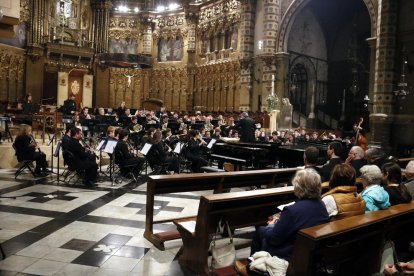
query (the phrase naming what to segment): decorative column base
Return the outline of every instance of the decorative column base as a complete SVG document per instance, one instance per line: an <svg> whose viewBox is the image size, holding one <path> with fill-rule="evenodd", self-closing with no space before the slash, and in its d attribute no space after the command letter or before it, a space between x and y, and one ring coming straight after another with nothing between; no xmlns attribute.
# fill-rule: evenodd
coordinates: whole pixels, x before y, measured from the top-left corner
<svg viewBox="0 0 414 276"><path fill-rule="evenodd" d="M370 114L371 136L369 146L381 146L382 149L388 152L390 149L391 126L392 127L393 116L381 113Z"/></svg>

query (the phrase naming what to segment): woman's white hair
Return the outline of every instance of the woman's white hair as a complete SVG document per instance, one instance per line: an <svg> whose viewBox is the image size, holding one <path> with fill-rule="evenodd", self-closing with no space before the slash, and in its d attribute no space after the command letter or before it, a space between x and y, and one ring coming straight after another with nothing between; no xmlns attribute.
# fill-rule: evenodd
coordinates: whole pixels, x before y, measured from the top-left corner
<svg viewBox="0 0 414 276"><path fill-rule="evenodd" d="M375 165L366 165L362 167L361 166L360 173L361 171L361 175L360 177L364 179L368 182L368 185L376 184L380 184L382 179L382 173L379 167Z"/></svg>
<svg viewBox="0 0 414 276"><path fill-rule="evenodd" d="M321 178L319 174L313 169L304 169L296 172L296 173L292 181L294 188L294 192L296 196L300 199L308 198L309 199L313 199L320 198L321 194Z"/></svg>

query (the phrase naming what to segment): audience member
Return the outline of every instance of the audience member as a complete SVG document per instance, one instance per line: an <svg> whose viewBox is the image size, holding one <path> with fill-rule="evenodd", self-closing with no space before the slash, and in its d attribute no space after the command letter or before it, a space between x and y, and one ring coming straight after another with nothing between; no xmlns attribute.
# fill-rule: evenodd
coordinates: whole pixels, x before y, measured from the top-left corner
<svg viewBox="0 0 414 276"><path fill-rule="evenodd" d="M412 198L414 198L414 162L412 159L407 165L404 171L404 175L406 180L404 183L410 194L411 194Z"/></svg>
<svg viewBox="0 0 414 276"><path fill-rule="evenodd" d="M342 149L342 144L336 141L335 142L331 142L328 146L327 153L329 159L328 163L323 166L321 170L321 173L322 181L326 181L330 179L331 173L335 165L343 163L341 158L340 157L342 153L343 147Z"/></svg>
<svg viewBox="0 0 414 276"><path fill-rule="evenodd" d="M355 171L353 167L347 164L339 164L334 167L329 183L330 190L322 196L322 200L325 204L329 216L335 219L341 219L347 217L366 213L365 212L365 202L357 192L357 188L355 185Z"/></svg>
<svg viewBox="0 0 414 276"><path fill-rule="evenodd" d="M353 146L350 150L347 158L345 161L345 163L350 165L355 169L356 173L356 177L359 177L360 175L360 168L365 165L367 164L366 158L365 160L364 158L365 154L363 149L361 147L357 146Z"/></svg>
<svg viewBox="0 0 414 276"><path fill-rule="evenodd" d="M378 210L382 209L386 209L390 206L389 197L388 193L384 189L384 188L380 186L382 175L381 170L375 165L365 165L360 169L363 188L361 195L364 200L366 204L365 212L367 213Z"/></svg>
<svg viewBox="0 0 414 276"><path fill-rule="evenodd" d="M312 169L305 169L297 172L292 181L294 188L294 192L299 200L292 205L284 207L278 219L277 215L272 221L268 222L268 226L262 226L258 227L253 238L251 249L251 255L259 251L266 251L273 255L288 261L292 253L295 240L299 230L321 224L329 221L329 216L321 199L321 177Z"/></svg>
<svg viewBox="0 0 414 276"><path fill-rule="evenodd" d="M384 189L389 193L389 199L391 206L403 203L408 203L412 201L412 197L407 188L401 181L402 176L401 169L397 163L390 162L383 165L381 169L383 175L383 179Z"/></svg>

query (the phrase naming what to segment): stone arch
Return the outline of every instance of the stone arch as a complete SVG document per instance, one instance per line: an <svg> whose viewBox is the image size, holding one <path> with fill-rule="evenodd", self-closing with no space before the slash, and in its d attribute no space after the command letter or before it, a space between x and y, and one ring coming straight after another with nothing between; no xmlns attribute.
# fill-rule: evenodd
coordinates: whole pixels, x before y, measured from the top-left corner
<svg viewBox="0 0 414 276"><path fill-rule="evenodd" d="M305 5L313 0L294 0L290 5L287 10L284 14L282 18L278 34L276 48L276 52L287 52L287 44L289 31L296 17ZM370 16L371 22L371 36L374 37L376 36L377 22L377 7L373 0L362 0L365 4L368 10Z"/></svg>

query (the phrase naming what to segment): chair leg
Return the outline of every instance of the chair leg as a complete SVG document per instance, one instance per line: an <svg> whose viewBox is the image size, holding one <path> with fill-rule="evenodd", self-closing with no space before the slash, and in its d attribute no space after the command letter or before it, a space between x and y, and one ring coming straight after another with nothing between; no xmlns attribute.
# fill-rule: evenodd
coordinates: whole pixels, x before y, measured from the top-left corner
<svg viewBox="0 0 414 276"><path fill-rule="evenodd" d="M2 257L3 261L6 257L6 255L1 244L0 245L0 250Z"/></svg>

